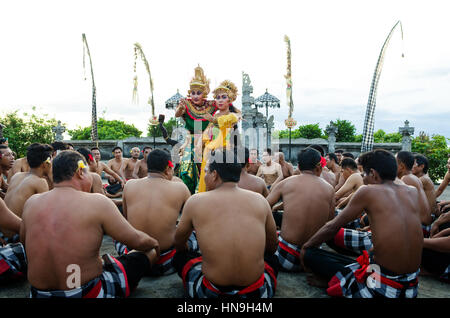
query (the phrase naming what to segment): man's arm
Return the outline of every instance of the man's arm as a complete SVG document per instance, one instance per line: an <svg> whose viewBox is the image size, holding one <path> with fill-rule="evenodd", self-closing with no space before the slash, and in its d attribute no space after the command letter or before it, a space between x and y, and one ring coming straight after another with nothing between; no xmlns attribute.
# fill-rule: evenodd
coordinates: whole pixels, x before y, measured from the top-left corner
<svg viewBox="0 0 450 318"><path fill-rule="evenodd" d="M441 214L437 220L433 222L430 232L430 237L434 236L436 234L439 232L439 226L445 223L446 223L450 222L450 213L444 213L446 214Z"/></svg>
<svg viewBox="0 0 450 318"><path fill-rule="evenodd" d="M303 255L305 250L310 247L316 247L325 242L333 238L339 230L342 227L346 224L355 219L360 215L365 208L368 199L367 196L367 192L368 190L366 186L361 186L355 193L349 203L343 211L337 216L330 221L326 223L323 227L304 244L302 248L302 253L301 258Z"/></svg>
<svg viewBox="0 0 450 318"><path fill-rule="evenodd" d="M260 166L259 167L256 174L257 177L261 177L261 176L263 173L263 167L262 165Z"/></svg>
<svg viewBox="0 0 450 318"><path fill-rule="evenodd" d="M159 258L159 242L145 233L134 228L130 224L120 213L118 209L112 201L102 196L98 196L99 203L95 211L99 214L101 223L105 233L115 240L121 242L126 245L131 249L134 249L145 252L155 249Z"/></svg>
<svg viewBox="0 0 450 318"><path fill-rule="evenodd" d="M267 212L265 228L266 232L266 239L265 252L271 255L275 253L277 249L278 245L278 239L275 220L274 221L273 215L271 209L267 203L268 202L263 202L266 207L266 212Z"/></svg>
<svg viewBox="0 0 450 318"><path fill-rule="evenodd" d="M429 249L443 253L450 253L450 236L444 236L446 237L432 238L424 238L423 248L425 248ZM447 235L450 235L450 233L447 233ZM446 229L449 230L450 230L450 229Z"/></svg>
<svg viewBox="0 0 450 318"><path fill-rule="evenodd" d="M345 180L342 174L340 172L339 179L336 186L335 187L335 191L337 191L344 185L345 181Z"/></svg>
<svg viewBox="0 0 450 318"><path fill-rule="evenodd" d="M0 227L5 230L12 231L16 233L19 233L22 220L8 208L2 199L0 199Z"/></svg>
<svg viewBox="0 0 450 318"><path fill-rule="evenodd" d="M272 187L271 191L270 191L268 196L266 198L271 208L278 202L281 196L282 192L281 192L283 184L284 183L280 183Z"/></svg>
<svg viewBox="0 0 450 318"><path fill-rule="evenodd" d="M192 219L192 214L195 210L195 204L196 198L192 197L187 200L183 208L181 217L176 230L174 241L174 246L176 250L182 252L187 250L187 241L189 237L194 229Z"/></svg>
<svg viewBox="0 0 450 318"><path fill-rule="evenodd" d="M353 177L353 175L351 175L345 182L341 188L336 192L336 200L338 200L343 197L346 193L352 191L354 188L356 183L356 179L351 177Z"/></svg>
<svg viewBox="0 0 450 318"><path fill-rule="evenodd" d="M446 188L450 182L450 172L447 172L445 175L443 180L436 191L436 198L440 196Z"/></svg>
<svg viewBox="0 0 450 318"><path fill-rule="evenodd" d="M141 163L141 160L139 160L139 162L135 165L132 173L132 177L135 179L139 179L139 175L138 175Z"/></svg>
<svg viewBox="0 0 450 318"><path fill-rule="evenodd" d="M108 174L115 178L117 180L124 185L126 180L121 177L114 171L112 169L109 165L109 161L107 166L103 163L101 164L105 165L103 167L103 171Z"/></svg>

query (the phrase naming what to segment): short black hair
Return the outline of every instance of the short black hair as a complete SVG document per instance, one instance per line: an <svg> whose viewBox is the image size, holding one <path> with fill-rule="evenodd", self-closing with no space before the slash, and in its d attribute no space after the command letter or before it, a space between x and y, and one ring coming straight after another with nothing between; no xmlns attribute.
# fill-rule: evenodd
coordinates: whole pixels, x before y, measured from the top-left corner
<svg viewBox="0 0 450 318"><path fill-rule="evenodd" d="M413 167L415 159L413 154L411 152L407 151L401 151L397 153L397 158L400 162L404 164L408 170L411 170Z"/></svg>
<svg viewBox="0 0 450 318"><path fill-rule="evenodd" d="M86 162L87 162L88 164L89 160L94 161L93 156L91 151L90 151L86 148L78 148L76 151L80 153L80 154L84 156Z"/></svg>
<svg viewBox="0 0 450 318"><path fill-rule="evenodd" d="M112 152L116 152L114 151L118 149L123 153L123 151L121 147L117 146L113 148Z"/></svg>
<svg viewBox="0 0 450 318"><path fill-rule="evenodd" d="M85 160L81 154L75 151L71 150L66 150L60 152L53 160L52 164L53 180L55 184L65 181L71 180L74 175L78 169L78 163L81 159L85 165L86 164Z"/></svg>
<svg viewBox="0 0 450 318"><path fill-rule="evenodd" d="M99 150L99 151L101 150L97 147L93 147L89 150L93 151L94 150Z"/></svg>
<svg viewBox="0 0 450 318"><path fill-rule="evenodd" d="M428 171L429 166L429 162L426 156L425 156L421 154L416 154L414 157L416 161L418 166L423 165L424 165L423 172L426 174Z"/></svg>
<svg viewBox="0 0 450 318"><path fill-rule="evenodd" d="M211 172L216 170L218 174L223 182L239 182L242 169L242 161L238 158L242 151L239 152L237 149L229 149L227 150L217 149L212 151L210 156L209 169Z"/></svg>
<svg viewBox="0 0 450 318"><path fill-rule="evenodd" d="M3 149L7 149L10 147L3 144L0 144L0 150Z"/></svg>
<svg viewBox="0 0 450 318"><path fill-rule="evenodd" d="M146 149L148 149L152 150L153 148L149 146L145 146L142 151L145 152Z"/></svg>
<svg viewBox="0 0 450 318"><path fill-rule="evenodd" d="M263 151L267 152L270 156L272 155L272 151L271 148L268 148Z"/></svg>
<svg viewBox="0 0 450 318"><path fill-rule="evenodd" d="M66 143L58 141L56 141L51 144L51 145L54 150L54 152L55 152L59 150L67 150L68 148Z"/></svg>
<svg viewBox="0 0 450 318"><path fill-rule="evenodd" d="M344 150L340 149L338 149L334 151L335 155L337 153L343 154L341 153L344 153Z"/></svg>
<svg viewBox="0 0 450 318"><path fill-rule="evenodd" d="M358 169L357 166L356 161L354 159L350 158L344 158L341 162L341 166L344 170L346 168L350 168L354 171Z"/></svg>
<svg viewBox="0 0 450 318"><path fill-rule="evenodd" d="M342 157L351 158L351 159L355 159L355 157L352 153L348 152L344 152L343 154L342 152Z"/></svg>
<svg viewBox="0 0 450 318"><path fill-rule="evenodd" d="M336 162L334 163L339 163L339 161L335 153L328 153L327 156L328 156L330 160L334 160Z"/></svg>
<svg viewBox="0 0 450 318"><path fill-rule="evenodd" d="M379 173L381 179L386 180L390 180L394 181L397 176L397 162L393 154L386 150L382 149L379 149L364 153L359 157L358 162L363 166L363 170L368 174L370 171L370 169L373 169Z"/></svg>
<svg viewBox="0 0 450 318"><path fill-rule="evenodd" d="M308 171L306 170L312 171L317 165L321 160L321 155L319 151L311 147L308 147L298 152L297 156L298 164L300 171Z"/></svg>
<svg viewBox="0 0 450 318"><path fill-rule="evenodd" d="M38 167L49 158L51 158L53 153L53 149L50 145L46 144L34 143L27 147L26 159L31 169L32 168L36 168Z"/></svg>
<svg viewBox="0 0 450 318"><path fill-rule="evenodd" d="M160 173L164 171L167 167L169 163L170 160L171 162L171 156L169 152L165 150L160 149L156 149L152 151L148 154L147 161L148 172L156 173Z"/></svg>
<svg viewBox="0 0 450 318"><path fill-rule="evenodd" d="M325 152L324 151L323 147L319 145L315 144L311 144L313 145L310 145L307 147L312 148L318 151L319 151L320 155L323 157Z"/></svg>
<svg viewBox="0 0 450 318"><path fill-rule="evenodd" d="M74 148L74 145L71 143L67 143L67 146L72 146L70 147Z"/></svg>

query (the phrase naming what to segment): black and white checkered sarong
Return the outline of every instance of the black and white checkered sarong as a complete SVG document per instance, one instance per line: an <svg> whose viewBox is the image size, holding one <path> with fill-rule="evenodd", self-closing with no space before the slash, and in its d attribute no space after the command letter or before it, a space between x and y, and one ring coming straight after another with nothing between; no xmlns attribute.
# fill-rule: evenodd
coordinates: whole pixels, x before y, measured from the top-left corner
<svg viewBox="0 0 450 318"><path fill-rule="evenodd" d="M15 243L13 244L9 244L3 247L0 247L0 284L7 283L25 278L27 273L27 262L25 250L21 243Z"/></svg>

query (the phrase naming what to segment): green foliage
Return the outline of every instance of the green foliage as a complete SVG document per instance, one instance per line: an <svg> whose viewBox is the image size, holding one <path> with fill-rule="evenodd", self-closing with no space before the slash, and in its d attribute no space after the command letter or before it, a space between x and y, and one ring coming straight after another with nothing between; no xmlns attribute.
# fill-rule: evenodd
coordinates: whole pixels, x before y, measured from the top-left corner
<svg viewBox="0 0 450 318"><path fill-rule="evenodd" d="M18 157L24 157L26 154L26 148L31 144L36 142L49 144L53 142L54 137L53 134L52 127L57 126L57 120L53 118L49 119L47 114L42 115L42 117L35 114L36 108L32 107L33 113L31 114L24 113L22 118L18 113L18 110L6 114L0 118L0 122L6 127L3 130L3 135L8 138L9 147L16 153Z"/></svg>
<svg viewBox="0 0 450 318"><path fill-rule="evenodd" d="M374 133L374 142L377 143L396 143L401 142L402 138L402 135L399 133L391 133L387 134L387 133L380 129ZM362 134L361 136L361 142L362 140ZM356 141L356 136L355 139Z"/></svg>
<svg viewBox="0 0 450 318"><path fill-rule="evenodd" d="M97 123L99 140L120 140L125 139L131 137L141 137L142 132L136 128L133 124L129 125L122 121L116 120L107 120L103 118L99 118ZM70 135L72 140L91 140L91 126L82 128L80 127L76 129L67 131Z"/></svg>
<svg viewBox="0 0 450 318"><path fill-rule="evenodd" d="M169 138L172 136L172 132L175 128L176 130L176 120L174 116L167 121L163 123L163 124L167 131ZM148 135L149 137L153 137L154 134L156 138L157 137L162 137L162 133L160 129L159 130L159 125L155 126L150 125L150 122L148 125Z"/></svg>
<svg viewBox="0 0 450 318"><path fill-rule="evenodd" d="M335 121L330 122L333 124L337 127L336 138L336 142L354 142L355 140L355 134L356 130L355 126L350 122L351 121L338 119ZM327 131L330 125L327 125L325 131ZM325 138L328 138L327 134Z"/></svg>
<svg viewBox="0 0 450 318"><path fill-rule="evenodd" d="M443 178L447 170L446 165L448 158L448 154L450 154L450 149L447 145L445 137L440 135L433 135L431 138L423 132L421 132L418 137L414 138L412 141L412 152L420 153L424 155L428 158L429 162L429 169L428 173L433 182L437 182L438 180Z"/></svg>
<svg viewBox="0 0 450 318"><path fill-rule="evenodd" d="M299 126L298 128L291 131L291 137L292 139L301 138L311 139L318 138L323 138L323 132L318 123L316 124L310 124ZM274 136L278 138L289 138L289 131L287 128L286 130L276 131L274 131Z"/></svg>

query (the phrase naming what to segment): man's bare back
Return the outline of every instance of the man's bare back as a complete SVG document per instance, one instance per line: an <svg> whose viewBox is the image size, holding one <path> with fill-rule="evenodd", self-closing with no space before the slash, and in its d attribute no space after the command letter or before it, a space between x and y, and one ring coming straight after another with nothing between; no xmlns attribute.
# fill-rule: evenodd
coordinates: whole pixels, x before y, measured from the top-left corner
<svg viewBox="0 0 450 318"><path fill-rule="evenodd" d="M268 193L269 193L266 186L265 182L259 177L257 177L247 172L245 168L243 168L241 173L240 180L238 184L240 188L249 190L254 192L259 193L265 197L267 197Z"/></svg>
<svg viewBox="0 0 450 318"><path fill-rule="evenodd" d="M266 248L273 253L277 244L276 229L269 205L263 197L256 193L228 184L214 190L192 196L186 203L178 228L185 232L189 233L189 229L195 228L198 241L203 257L202 270L207 279L213 283L222 286L247 286L259 279L264 271L264 253Z"/></svg>
<svg viewBox="0 0 450 318"><path fill-rule="evenodd" d="M190 192L184 183L176 182L160 178L143 178L145 179L131 180L126 184L123 194L123 209L127 219L132 226L144 232L157 239L160 245L161 250L166 250L173 247L177 219L186 201L190 196Z"/></svg>
<svg viewBox="0 0 450 318"><path fill-rule="evenodd" d="M8 177L7 182L10 183L12 178L16 173L23 172L28 172L30 169L30 167L27 161L27 159L25 156L24 158L20 158L14 161L14 163L12 167L8 173Z"/></svg>
<svg viewBox="0 0 450 318"><path fill-rule="evenodd" d="M284 240L300 247L319 229L329 220L334 217L334 188L324 180L310 173L304 172L300 175L291 177L282 181L272 190L267 199L271 206L277 203L279 198L282 197L284 208L283 219L280 234Z"/></svg>

